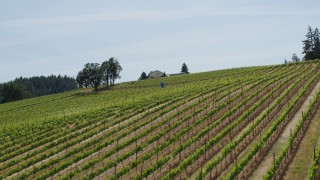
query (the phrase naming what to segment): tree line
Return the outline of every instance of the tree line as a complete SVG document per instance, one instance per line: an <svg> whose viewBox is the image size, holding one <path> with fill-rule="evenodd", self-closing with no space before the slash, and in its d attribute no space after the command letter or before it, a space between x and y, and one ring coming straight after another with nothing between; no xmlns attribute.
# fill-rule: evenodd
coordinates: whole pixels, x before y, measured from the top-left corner
<svg viewBox="0 0 320 180"><path fill-rule="evenodd" d="M47 77L43 76L37 76L28 78L20 77L12 81L5 83L0 84L0 103L4 103L23 99L58 93L70 90L77 88L77 85L75 79L71 77L58 75L59 76L52 75Z"/></svg>
<svg viewBox="0 0 320 180"><path fill-rule="evenodd" d="M103 62L101 65L98 63L89 63L85 64L83 69L79 72L76 78L76 82L78 83L79 87L83 87L85 88L92 87L97 91L99 86L102 85L106 85L107 87L113 85L114 85L116 79L120 79L121 78L120 73L122 70L122 68L119 62L116 58L113 57L108 60Z"/></svg>

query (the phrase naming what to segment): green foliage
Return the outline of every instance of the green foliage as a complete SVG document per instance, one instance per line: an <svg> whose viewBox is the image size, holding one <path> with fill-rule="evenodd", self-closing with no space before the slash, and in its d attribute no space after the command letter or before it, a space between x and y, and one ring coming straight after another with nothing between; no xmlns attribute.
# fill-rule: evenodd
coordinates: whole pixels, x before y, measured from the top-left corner
<svg viewBox="0 0 320 180"><path fill-rule="evenodd" d="M306 35L306 37L307 39L303 41L303 53L304 55L305 53L304 60L308 61L309 60L320 59L320 37L318 28L316 28L313 32L313 30L309 25L308 27L308 31Z"/></svg>
<svg viewBox="0 0 320 180"><path fill-rule="evenodd" d="M164 72L162 76L163 77L167 77L167 74Z"/></svg>
<svg viewBox="0 0 320 180"><path fill-rule="evenodd" d="M114 85L116 79L120 79L121 78L120 73L122 70L122 68L120 64L116 58L112 57L107 61L105 61L102 63L100 71L102 72L102 77L104 81L107 86L112 85Z"/></svg>
<svg viewBox="0 0 320 180"><path fill-rule="evenodd" d="M7 83L0 84L0 102L4 103L5 102L9 102L23 99L28 98L36 97L45 95L58 93L70 90L77 88L77 84L73 78L65 76L58 76L50 75L52 76L45 77L45 76L26 78L21 77Z"/></svg>
<svg viewBox="0 0 320 180"><path fill-rule="evenodd" d="M2 103L14 101L20 100L24 98L25 96L24 89L26 88L22 85L17 83L11 82L3 85L2 90Z"/></svg>
<svg viewBox="0 0 320 180"><path fill-rule="evenodd" d="M96 63L86 63L84 67L78 74L77 78L76 79L80 87L86 86L84 87L86 87L90 85L92 87L97 91L98 86L100 86L102 79L102 73L100 69L100 64Z"/></svg>
<svg viewBox="0 0 320 180"><path fill-rule="evenodd" d="M146 73L144 72L143 71L139 79L139 80L143 80L148 79L148 77Z"/></svg>
<svg viewBox="0 0 320 180"><path fill-rule="evenodd" d="M293 52L292 58L292 62L294 62L295 63L300 62L300 58L294 53ZM286 64L286 63L285 62L285 64Z"/></svg>
<svg viewBox="0 0 320 180"><path fill-rule="evenodd" d="M102 83L103 81L106 86L113 85L114 85L116 79L122 78L120 77L120 73L122 70L122 68L119 63L118 60L112 57L108 61L104 61L100 67L100 63L89 63L85 64L84 68L78 74L76 80L78 84L80 87L84 87L86 88L90 86L94 88L97 93L98 88Z"/></svg>
<svg viewBox="0 0 320 180"><path fill-rule="evenodd" d="M313 53L314 59L320 59L320 36L318 28L317 27L314 31L313 43L314 43L313 49Z"/></svg>
<svg viewBox="0 0 320 180"><path fill-rule="evenodd" d="M320 146L318 146L316 151L314 155L314 159L308 171L308 179L310 180L314 180L317 178L315 177L319 175L318 172L318 171L320 163Z"/></svg>
<svg viewBox="0 0 320 180"><path fill-rule="evenodd" d="M181 69L182 74L183 73L189 73L189 71L187 66L184 62Z"/></svg>

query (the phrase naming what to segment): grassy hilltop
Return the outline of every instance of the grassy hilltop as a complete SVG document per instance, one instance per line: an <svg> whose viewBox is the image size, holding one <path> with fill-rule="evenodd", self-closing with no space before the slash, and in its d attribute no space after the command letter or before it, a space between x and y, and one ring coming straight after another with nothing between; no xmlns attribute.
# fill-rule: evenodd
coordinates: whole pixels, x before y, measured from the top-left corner
<svg viewBox="0 0 320 180"><path fill-rule="evenodd" d="M315 121L313 117L319 105L320 61L308 61L308 62L269 66L239 68L123 83L117 85L109 89L101 89L97 94L88 89L76 90L58 94L29 99L0 105L0 179L44 179L49 178L60 179L120 179L160 179L187 179L235 179L262 178L283 177L294 172L296 155L299 151L299 144L304 143L310 124ZM307 170L302 177L316 178L317 162L312 160L313 146L306 150L311 151L310 160L303 164ZM160 88L160 82L165 82L165 88ZM314 157L319 159L320 151ZM315 143L320 138L316 136Z"/></svg>

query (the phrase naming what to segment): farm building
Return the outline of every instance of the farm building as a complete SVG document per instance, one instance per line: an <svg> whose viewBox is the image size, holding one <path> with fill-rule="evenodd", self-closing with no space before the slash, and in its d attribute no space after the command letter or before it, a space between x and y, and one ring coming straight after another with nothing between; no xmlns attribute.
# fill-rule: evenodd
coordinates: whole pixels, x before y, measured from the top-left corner
<svg viewBox="0 0 320 180"><path fill-rule="evenodd" d="M149 78L157 78L164 77L165 74L162 72L158 70L154 71L151 71L148 75Z"/></svg>

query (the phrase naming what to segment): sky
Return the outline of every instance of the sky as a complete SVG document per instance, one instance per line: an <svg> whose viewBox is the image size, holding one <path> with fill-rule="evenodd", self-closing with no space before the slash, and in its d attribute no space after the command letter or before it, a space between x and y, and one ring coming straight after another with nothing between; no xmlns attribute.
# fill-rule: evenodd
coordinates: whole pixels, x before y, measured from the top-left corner
<svg viewBox="0 0 320 180"><path fill-rule="evenodd" d="M21 76L26 77L45 75L58 74L75 77L85 64L90 62L101 63L111 57L117 58L123 69L119 82L137 80L143 71L147 73L154 70L164 71L168 74L180 72L182 63L186 63L191 73L238 67L278 64L284 63L284 59L290 60L294 52L302 59L302 40L304 40L308 25L320 28L320 0L314 0L218 0L27 0L0 0L0 83L9 81Z"/></svg>

